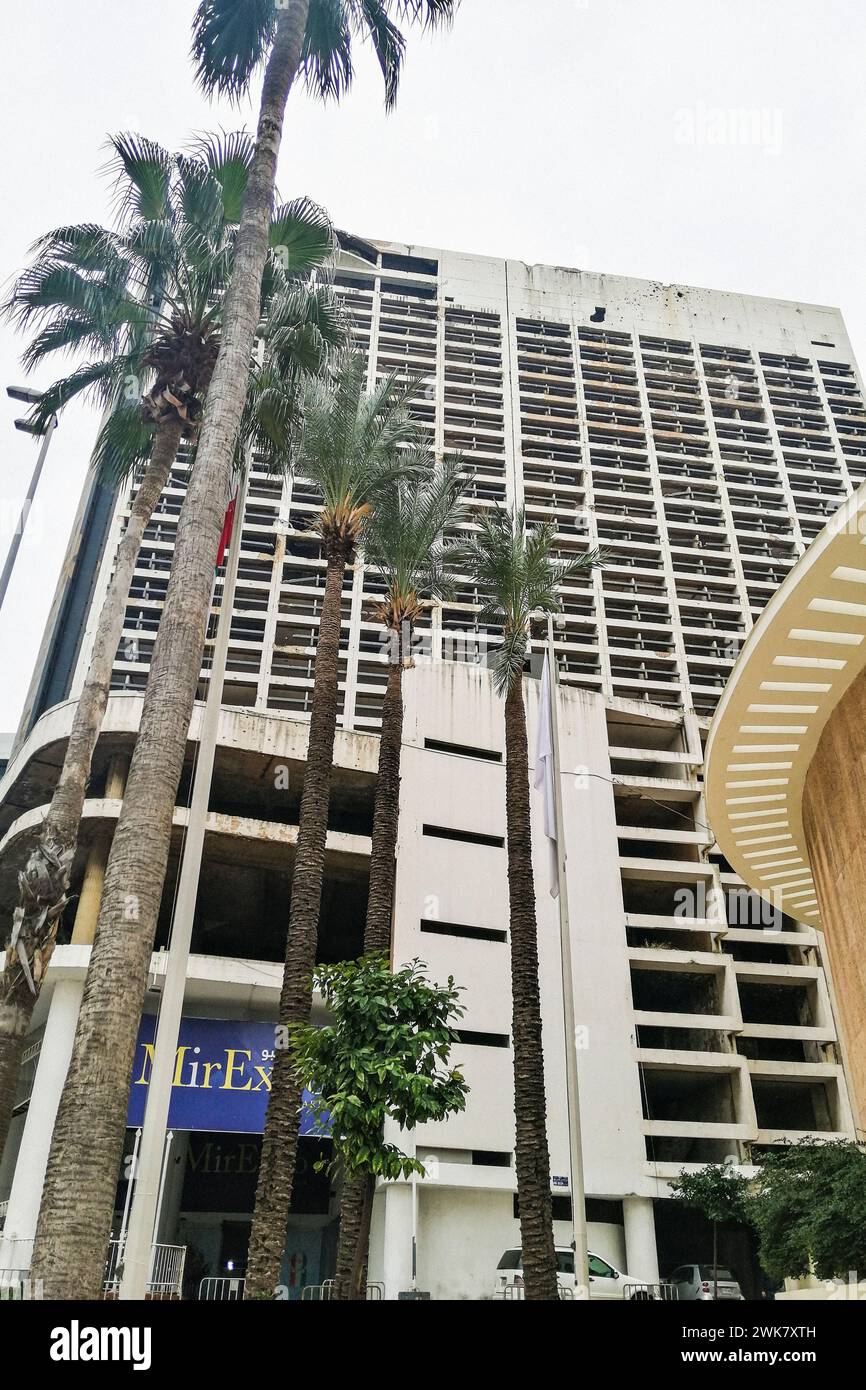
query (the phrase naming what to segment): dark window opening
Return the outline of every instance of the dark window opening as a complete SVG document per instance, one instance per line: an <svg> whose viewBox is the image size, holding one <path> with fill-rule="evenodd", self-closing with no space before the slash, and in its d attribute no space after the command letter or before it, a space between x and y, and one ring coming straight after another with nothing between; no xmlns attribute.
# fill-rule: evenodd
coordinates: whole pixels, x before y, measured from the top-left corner
<svg viewBox="0 0 866 1390"><path fill-rule="evenodd" d="M437 296L437 290L435 286L421 285L416 285L406 282L383 281L381 285L382 292L407 297L434 300Z"/></svg>
<svg viewBox="0 0 866 1390"><path fill-rule="evenodd" d="M440 826L424 824L422 828L423 835L431 837L498 848L503 848L505 843L504 837Z"/></svg>
<svg viewBox="0 0 866 1390"><path fill-rule="evenodd" d="M490 1033L464 1029L456 1030L459 1040L466 1045L483 1046L502 1048L508 1048L510 1040L508 1034Z"/></svg>
<svg viewBox="0 0 866 1390"><path fill-rule="evenodd" d="M425 749L482 760L500 763L502 762L502 752L434 739L424 738L424 745Z"/></svg>
<svg viewBox="0 0 866 1390"><path fill-rule="evenodd" d="M439 264L437 260L405 255L382 252L382 268L386 270L393 270L424 275L438 276Z"/></svg>
<svg viewBox="0 0 866 1390"><path fill-rule="evenodd" d="M594 323L599 323L604 322L606 313L606 308L600 306L595 308L594 312L590 317L590 321Z"/></svg>
<svg viewBox="0 0 866 1390"><path fill-rule="evenodd" d="M421 919L420 930L427 933L460 937L470 939L503 942L507 942L507 932L503 930L425 919Z"/></svg>

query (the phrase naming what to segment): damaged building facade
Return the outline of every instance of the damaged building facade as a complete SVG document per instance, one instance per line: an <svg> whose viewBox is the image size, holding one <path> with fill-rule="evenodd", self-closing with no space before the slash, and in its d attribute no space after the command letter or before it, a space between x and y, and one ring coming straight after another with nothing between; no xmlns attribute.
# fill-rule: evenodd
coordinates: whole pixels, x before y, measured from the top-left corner
<svg viewBox="0 0 866 1390"><path fill-rule="evenodd" d="M747 632L792 565L866 473L866 415L859 378L840 313L832 309L343 237L337 280L373 378L394 367L425 379L414 408L438 455L459 450L473 470L466 497L476 507L523 505L529 523L554 520L562 556L601 547L604 566L568 583L555 636L589 1240L593 1252L649 1281L684 1261L710 1258L670 1200L669 1181L684 1168L732 1158L749 1169L764 1149L809 1133L853 1137L854 1124L823 941L808 896L774 917L717 852L703 797L703 749L710 718ZM410 1285L413 1233L417 1236L418 1284L438 1298L488 1295L500 1255L519 1242L513 1148L503 712L483 660L494 635L477 629L477 595L465 584L419 629L415 668L405 675L406 719L393 951L398 963L418 957L465 988L459 1056L472 1089L465 1112L412 1136L427 1177L379 1187L374 1214L370 1274L390 1299ZM219 1022L223 1049L244 1050L245 1030L276 1018L325 561L310 525L319 499L304 478L277 479L255 466L243 521L239 577L186 1000L187 1023ZM13 1129L0 1167L1 1267L27 1269L55 1108L68 1061L106 859L137 728L187 474L179 461L144 537L87 801L70 904L28 1045ZM14 753L0 787L0 885L5 903L59 769L100 603L131 496L110 497L88 482ZM386 678L382 633L369 613L382 582L357 559L344 584L339 716L319 954L326 961L359 954L363 929L380 713ZM197 1128L177 1128L166 1166L158 1241L187 1251L187 1288L243 1269L259 1141L217 1097ZM534 806L548 1111L557 1242L571 1240L557 907L548 897L540 805ZM305 1137L282 1276L291 1297L332 1270L339 1194L312 1166L328 1141ZM156 1009L201 708L191 729L146 1013ZM755 1278L749 1250L730 1250L745 1287ZM769 688L753 720L758 735L775 701ZM539 683L527 680L531 748ZM743 775L743 824L756 814ZM118 1230L126 1194L118 1183Z"/></svg>

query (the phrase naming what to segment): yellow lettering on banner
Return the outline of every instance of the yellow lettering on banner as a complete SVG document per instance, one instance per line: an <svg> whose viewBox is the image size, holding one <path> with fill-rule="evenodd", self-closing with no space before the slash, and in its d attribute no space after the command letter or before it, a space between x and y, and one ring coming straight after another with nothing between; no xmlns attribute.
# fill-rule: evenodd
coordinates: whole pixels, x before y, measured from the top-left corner
<svg viewBox="0 0 866 1390"><path fill-rule="evenodd" d="M212 1071L222 1071L222 1064L210 1062L203 1062L204 1079L202 1085L202 1089L210 1089L210 1076Z"/></svg>
<svg viewBox="0 0 866 1390"><path fill-rule="evenodd" d="M239 1086L232 1085L232 1079L235 1072L243 1077L244 1071L243 1063L239 1064L234 1060L238 1056L251 1060L251 1051L231 1048L225 1049L227 1058L225 1079L221 1089L248 1091L252 1089L252 1081L248 1077L245 1085Z"/></svg>
<svg viewBox="0 0 866 1390"><path fill-rule="evenodd" d="M152 1043L144 1043L144 1055L142 1061L141 1075L135 1080L134 1084L139 1085L149 1085L149 1076L144 1075L149 1061L152 1070L154 1055L154 1047Z"/></svg>
<svg viewBox="0 0 866 1390"><path fill-rule="evenodd" d="M181 1080L181 1075L186 1053L190 1051L190 1045L184 1045L177 1048L176 1065L172 1083L173 1086L180 1086L183 1084Z"/></svg>

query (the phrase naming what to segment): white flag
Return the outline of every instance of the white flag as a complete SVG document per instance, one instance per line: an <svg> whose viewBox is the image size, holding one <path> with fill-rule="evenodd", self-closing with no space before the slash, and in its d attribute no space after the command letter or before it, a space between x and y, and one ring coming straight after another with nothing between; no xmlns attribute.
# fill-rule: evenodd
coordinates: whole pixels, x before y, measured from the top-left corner
<svg viewBox="0 0 866 1390"><path fill-rule="evenodd" d="M556 899L559 894L559 855L556 816L556 804L554 780L553 732L551 714L551 684L548 654L546 651L541 683L535 761L534 787L542 791L544 811L544 826L549 852L550 876L550 895Z"/></svg>

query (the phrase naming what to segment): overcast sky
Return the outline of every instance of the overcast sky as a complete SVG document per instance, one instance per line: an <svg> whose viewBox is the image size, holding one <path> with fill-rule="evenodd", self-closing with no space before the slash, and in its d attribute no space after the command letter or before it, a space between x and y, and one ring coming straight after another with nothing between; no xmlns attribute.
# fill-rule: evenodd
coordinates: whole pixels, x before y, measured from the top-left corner
<svg viewBox="0 0 866 1390"><path fill-rule="evenodd" d="M322 108L298 91L291 98L278 177L283 196L305 193L326 205L336 224L373 237L841 306L860 359L866 364L866 304L863 245L866 7L860 0L491 0L465 0L451 34L411 39L398 109L384 116L378 75L368 56L358 59L355 93L339 107ZM194 0L4 0L0 14L0 105L5 193L0 221L0 282L22 267L34 237L64 222L108 220L109 200L101 168L106 132L133 129L180 148L193 132L255 123L252 109L209 104L194 88L187 55ZM66 412L54 442L0 622L0 733L16 726L95 434L93 415L77 407ZM12 428L18 410L3 392L0 399L0 554L4 552L35 457L35 443ZM21 341L0 324L0 385L19 380Z"/></svg>

